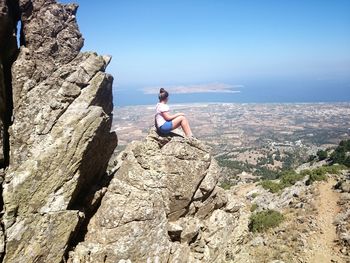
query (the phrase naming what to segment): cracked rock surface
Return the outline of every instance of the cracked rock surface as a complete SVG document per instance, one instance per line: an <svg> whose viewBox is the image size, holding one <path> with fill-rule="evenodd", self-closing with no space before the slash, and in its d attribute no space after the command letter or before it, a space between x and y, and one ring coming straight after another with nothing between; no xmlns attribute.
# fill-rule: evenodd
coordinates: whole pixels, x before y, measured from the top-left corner
<svg viewBox="0 0 350 263"><path fill-rule="evenodd" d="M112 119L112 77L104 72L111 58L90 52L80 53L83 42L76 20L77 4L62 5L53 0L33 0L1 1L1 6L10 3L15 4L22 23L21 45L17 57L12 66L13 122L9 129L10 139L10 165L6 168L3 189L4 214L1 218L4 229L4 262L61 262L76 234L81 231L80 227L91 204L86 199L93 189L98 190L101 183L105 180L108 161L117 144L116 134L110 131ZM10 112L7 107L3 112ZM1 32L4 24L2 19Z"/></svg>
<svg viewBox="0 0 350 263"><path fill-rule="evenodd" d="M133 262L212 262L225 258L225 247L237 222L238 212L227 212L227 198L223 189L217 187L219 171L216 161L211 156L207 147L200 141L182 138L178 136L161 137L152 129L144 141L131 143L116 159L111 159L111 163L116 165L116 172L102 200L101 205L88 224L88 231L83 242L79 243L75 249L70 254L69 262L122 262L126 260Z"/></svg>
<svg viewBox="0 0 350 263"><path fill-rule="evenodd" d="M110 131L112 120L112 87L113 77L104 72L111 58L91 52L79 52L84 43L76 22L77 4L62 5L53 0L0 0L0 94L1 136L5 137L3 155L9 156L9 163L3 163L0 172L2 187L2 205L0 236L0 261L8 263L55 262L93 263L108 262L222 262L235 243L234 233L238 228L240 205L217 186L219 175L219 168L210 151L201 141L175 136L161 137L152 129L144 141L131 143L120 155L116 155L117 135ZM19 49L16 41L19 33L20 38ZM15 28L19 20L22 28Z"/></svg>

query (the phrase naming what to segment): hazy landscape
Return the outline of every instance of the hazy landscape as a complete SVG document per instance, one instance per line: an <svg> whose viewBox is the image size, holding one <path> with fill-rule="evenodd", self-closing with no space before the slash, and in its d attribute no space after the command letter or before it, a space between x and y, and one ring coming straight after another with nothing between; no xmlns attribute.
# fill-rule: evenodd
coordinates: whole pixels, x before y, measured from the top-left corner
<svg viewBox="0 0 350 263"><path fill-rule="evenodd" d="M225 262L274 262L273 260L280 262L348 262L349 254L348 232L350 227L347 214L349 210L348 182L349 178L348 167L336 163L349 165L350 135L350 103L274 103L266 104L244 103L197 103L193 104L171 104L171 112L185 112L191 124L195 136L209 146L220 168L219 186L237 202L241 202L240 218L237 229L233 232L233 236L241 238L231 251L226 253ZM118 133L119 142L118 151L122 151L131 141L149 139L148 135L153 125L154 105L118 107L114 109L113 129ZM248 231L243 227L248 223ZM182 134L180 129L176 133Z"/></svg>
<svg viewBox="0 0 350 263"><path fill-rule="evenodd" d="M170 106L173 112L184 112L188 118L196 137L211 146L212 152L222 167L231 166L226 171L225 176L230 177L239 175L245 177L253 176L274 177L274 172L296 168L309 160L310 156L315 156L319 150L336 147L340 141L350 137L350 103L320 103L244 104L223 103L219 104L196 103ZM154 106L130 106L114 108L113 129L117 132L119 140L119 150L124 149L125 145L134 140L141 140L146 137L153 125L154 111ZM181 134L181 128L176 131Z"/></svg>
<svg viewBox="0 0 350 263"><path fill-rule="evenodd" d="M350 255L350 1L187 1L116 1L26 0L18 1L0 0L0 263L225 263L350 263ZM154 127L155 107L159 97L160 103L169 103L171 113L183 112L191 125L194 138L185 118L181 117L181 128L167 135L159 134ZM164 119L173 119L163 114Z"/></svg>
<svg viewBox="0 0 350 263"><path fill-rule="evenodd" d="M173 112L185 112L191 124L194 133L197 138L204 141L210 146L220 165L226 168L225 177L234 177L238 175L247 178L256 176L269 177L274 177L276 172L284 170L293 169L306 162L320 150L336 147L341 140L348 139L350 135L350 103L310 103L300 104L296 103L286 104L231 104L227 103L215 104L198 103L194 104L173 105L171 108ZM154 106L128 106L114 109L113 129L117 132L119 139L119 150L124 149L125 145L134 140L141 140L146 137L153 124ZM181 134L181 128L176 131Z"/></svg>
<svg viewBox="0 0 350 263"><path fill-rule="evenodd" d="M267 148L278 150L295 149L304 149L306 154L316 153L317 149L330 147L338 144L340 140L348 138L350 134L350 103L312 103L252 104L208 103L194 103L196 104L170 105L173 112L184 112L188 118L194 133L197 138L207 142L213 149L215 156L230 153L247 152ZM154 105L141 106L132 106L118 107L114 109L113 128L118 134L120 147L134 140L139 140L145 137L154 122ZM241 153L239 159L243 161L254 162L259 154L255 153L245 158Z"/></svg>

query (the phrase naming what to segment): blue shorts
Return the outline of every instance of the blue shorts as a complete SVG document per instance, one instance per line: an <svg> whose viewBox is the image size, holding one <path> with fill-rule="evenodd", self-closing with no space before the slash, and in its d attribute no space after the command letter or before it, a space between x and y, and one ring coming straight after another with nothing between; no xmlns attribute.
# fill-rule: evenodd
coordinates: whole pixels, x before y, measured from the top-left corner
<svg viewBox="0 0 350 263"><path fill-rule="evenodd" d="M172 131L173 124L172 126L172 121L167 121L160 127L159 128L160 132L164 134L166 134L170 133L171 129Z"/></svg>

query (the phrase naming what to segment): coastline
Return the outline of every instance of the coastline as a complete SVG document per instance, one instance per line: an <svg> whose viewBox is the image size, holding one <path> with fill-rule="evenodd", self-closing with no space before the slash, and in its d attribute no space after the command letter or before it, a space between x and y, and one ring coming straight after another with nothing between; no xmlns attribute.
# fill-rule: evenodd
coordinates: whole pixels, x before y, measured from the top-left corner
<svg viewBox="0 0 350 263"><path fill-rule="evenodd" d="M171 103L172 108L177 107L202 107L212 105L344 105L348 104L350 107L350 101L335 101L331 102L323 101L319 101L317 102L195 102L175 103ZM128 105L124 105L120 106L114 105L114 109L125 108L130 107L151 107L153 108L156 103L152 104L142 104Z"/></svg>

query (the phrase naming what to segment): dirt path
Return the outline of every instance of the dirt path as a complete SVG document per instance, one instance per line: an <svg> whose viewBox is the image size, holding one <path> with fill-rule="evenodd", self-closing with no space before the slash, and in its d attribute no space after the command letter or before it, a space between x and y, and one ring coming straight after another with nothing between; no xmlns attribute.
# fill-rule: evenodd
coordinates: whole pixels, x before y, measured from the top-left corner
<svg viewBox="0 0 350 263"><path fill-rule="evenodd" d="M317 224L322 231L316 233L310 240L312 248L312 253L307 257L310 259L309 263L324 263L337 262L339 263L344 262L339 256L338 251L334 250L335 245L334 241L337 237L336 233L336 229L333 223L335 217L339 211L339 206L338 208L337 202L339 198L339 193L335 192L331 187L336 183L332 178L327 182L319 185L319 192L320 194L315 201L316 207L318 211Z"/></svg>

